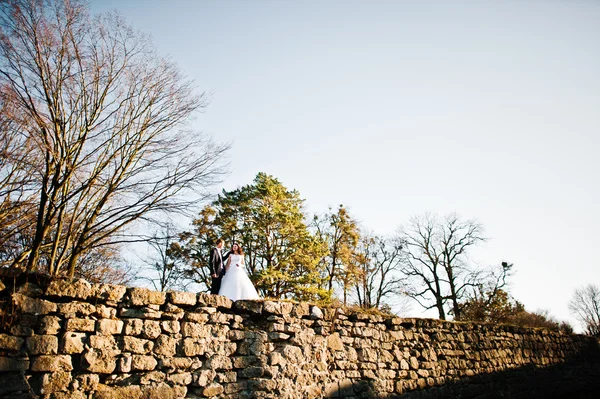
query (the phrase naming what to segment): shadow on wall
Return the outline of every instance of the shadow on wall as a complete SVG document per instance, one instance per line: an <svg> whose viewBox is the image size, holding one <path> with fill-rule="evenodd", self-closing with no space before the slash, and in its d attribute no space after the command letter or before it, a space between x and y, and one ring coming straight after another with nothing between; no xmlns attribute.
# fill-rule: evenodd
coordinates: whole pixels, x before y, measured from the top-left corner
<svg viewBox="0 0 600 399"><path fill-rule="evenodd" d="M438 399L453 398L494 399L498 398L523 399L593 399L600 398L600 357L597 353L567 363L543 368L538 368L530 366L489 374L467 377L439 386L412 391L402 394L375 395L372 383L363 380L357 383L341 386L339 390L327 396L329 398L416 399Z"/></svg>

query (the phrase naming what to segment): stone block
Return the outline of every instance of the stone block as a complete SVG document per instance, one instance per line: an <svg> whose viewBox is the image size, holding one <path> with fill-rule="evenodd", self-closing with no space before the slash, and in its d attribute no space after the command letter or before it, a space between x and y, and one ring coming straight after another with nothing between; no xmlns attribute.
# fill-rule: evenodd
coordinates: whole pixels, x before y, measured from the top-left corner
<svg viewBox="0 0 600 399"><path fill-rule="evenodd" d="M179 371L190 370L194 370L198 369L202 367L202 362L196 358L180 357L175 357L171 358L164 358L160 359L160 369L167 369Z"/></svg>
<svg viewBox="0 0 600 399"><path fill-rule="evenodd" d="M2 398L11 399L16 397L21 392L26 392L30 390L29 384L23 373L19 372L7 372L4 370L0 369L3 372L0 375L0 397ZM2 363L2 358L0 358L0 366Z"/></svg>
<svg viewBox="0 0 600 399"><path fill-rule="evenodd" d="M54 399L88 399L88 397L87 393L82 391L76 390L70 390L67 392L56 392L52 394L51 398Z"/></svg>
<svg viewBox="0 0 600 399"><path fill-rule="evenodd" d="M123 352L130 352L136 354L148 354L153 350L154 346L154 342L146 339L138 338L130 336L123 336Z"/></svg>
<svg viewBox="0 0 600 399"><path fill-rule="evenodd" d="M95 299L103 301L108 301L112 302L117 303L121 301L126 292L126 287L121 285L103 284L95 284L92 289L90 296Z"/></svg>
<svg viewBox="0 0 600 399"><path fill-rule="evenodd" d="M178 305L188 305L192 306L196 305L197 301L197 294L189 292L168 292L168 301L173 304Z"/></svg>
<svg viewBox="0 0 600 399"><path fill-rule="evenodd" d="M301 318L310 314L309 310L309 304L305 303L299 303L294 304L292 312L291 310L291 315L295 317Z"/></svg>
<svg viewBox="0 0 600 399"><path fill-rule="evenodd" d="M29 369L30 363L29 359L25 358L19 358L0 356L0 372L21 371L25 371Z"/></svg>
<svg viewBox="0 0 600 399"><path fill-rule="evenodd" d="M204 340L199 340L195 338L185 338L183 344L182 350L184 356L202 356L206 352L206 348L207 344Z"/></svg>
<svg viewBox="0 0 600 399"><path fill-rule="evenodd" d="M344 350L344 345L340 337L339 333L335 333L333 334L328 336L326 339L328 349L335 351L339 351Z"/></svg>
<svg viewBox="0 0 600 399"><path fill-rule="evenodd" d="M216 355L209 358L206 362L206 366L211 369L214 370L231 370L233 367L232 362L230 358L225 356Z"/></svg>
<svg viewBox="0 0 600 399"><path fill-rule="evenodd" d="M208 397L215 397L220 395L224 392L224 388L222 385L215 383L210 384L210 385L203 389L202 394L203 396Z"/></svg>
<svg viewBox="0 0 600 399"><path fill-rule="evenodd" d="M175 320L169 320L165 321L162 321L161 324L162 330L164 333L171 334L178 334L180 331L180 322Z"/></svg>
<svg viewBox="0 0 600 399"><path fill-rule="evenodd" d="M204 313L186 312L184 316L184 320L188 321L203 324L209 321L209 315Z"/></svg>
<svg viewBox="0 0 600 399"><path fill-rule="evenodd" d="M125 356L121 357L118 360L118 369L120 373L130 373L132 368L132 358L129 354Z"/></svg>
<svg viewBox="0 0 600 399"><path fill-rule="evenodd" d="M59 343L59 347L60 353L69 354L75 354L82 353L84 349L84 344L87 338L86 333L72 332L67 332L62 335Z"/></svg>
<svg viewBox="0 0 600 399"><path fill-rule="evenodd" d="M105 335L112 335L121 334L122 330L123 330L124 322L120 320L105 319L101 319L96 322L96 329L97 333Z"/></svg>
<svg viewBox="0 0 600 399"><path fill-rule="evenodd" d="M164 383L162 383L155 386L147 386L142 389L142 397L145 399L178 399L186 397L187 391L187 387L178 386L172 387Z"/></svg>
<svg viewBox="0 0 600 399"><path fill-rule="evenodd" d="M51 373L45 373L40 376L39 385L39 392L43 395L48 395L57 392L66 392L72 380L72 376L70 372L62 371L56 371Z"/></svg>
<svg viewBox="0 0 600 399"><path fill-rule="evenodd" d="M16 351L20 350L24 343L24 339L19 337L12 336L7 334L0 334L0 349L7 351Z"/></svg>
<svg viewBox="0 0 600 399"><path fill-rule="evenodd" d="M197 304L200 307L208 307L224 309L231 309L233 302L228 298L224 296L207 294L205 293L198 293Z"/></svg>
<svg viewBox="0 0 600 399"><path fill-rule="evenodd" d="M65 371L69 371L73 370L71 356L67 355L44 355L40 356L32 357L30 369L31 371L42 372L53 372L59 370Z"/></svg>
<svg viewBox="0 0 600 399"><path fill-rule="evenodd" d="M132 371L150 371L155 369L157 365L157 360L153 356L139 355L132 355L132 366L131 364Z"/></svg>
<svg viewBox="0 0 600 399"><path fill-rule="evenodd" d="M100 378L97 374L81 374L74 378L76 379L73 382L75 388L84 391L95 391L98 386Z"/></svg>
<svg viewBox="0 0 600 399"><path fill-rule="evenodd" d="M88 316L96 312L96 307L89 303L84 302L70 301L72 302L63 303L59 304L59 308L58 312L63 315L68 319L84 316Z"/></svg>
<svg viewBox="0 0 600 399"><path fill-rule="evenodd" d="M27 313L39 315L43 315L56 312L57 310L57 305L53 303L46 300L35 298L31 298L27 296L20 294L16 293L12 295L12 301L14 306L16 310L22 313Z"/></svg>
<svg viewBox="0 0 600 399"><path fill-rule="evenodd" d="M120 387L118 386L113 387L102 384L98 384L98 388L94 395L94 399L143 399L142 388L138 385L133 385Z"/></svg>
<svg viewBox="0 0 600 399"><path fill-rule="evenodd" d="M116 319L117 317L117 309L107 306L101 304L96 306L96 311L94 315L102 319Z"/></svg>
<svg viewBox="0 0 600 399"><path fill-rule="evenodd" d="M82 367L83 369L92 373L111 374L116 368L116 358L114 352L90 348L83 354L82 361Z"/></svg>
<svg viewBox="0 0 600 399"><path fill-rule="evenodd" d="M10 331L10 335L20 337L34 336L34 332L32 328L20 325L15 325L11 327Z"/></svg>
<svg viewBox="0 0 600 399"><path fill-rule="evenodd" d="M144 288L129 288L129 295L132 306L146 306L154 304L159 305L164 305L166 298L166 293L162 292L152 291L148 289Z"/></svg>
<svg viewBox="0 0 600 399"><path fill-rule="evenodd" d="M161 334L162 330L159 321L151 320L145 320L144 323L143 332L143 336L144 336L150 339L155 339Z"/></svg>
<svg viewBox="0 0 600 399"><path fill-rule="evenodd" d="M65 331L90 332L95 332L95 324L96 324L95 320L89 319L76 318L72 318L65 321Z"/></svg>
<svg viewBox="0 0 600 399"><path fill-rule="evenodd" d="M131 319L129 320L125 320L124 325L124 331L125 335L137 336L142 334L143 329L144 325L144 321L140 319Z"/></svg>
<svg viewBox="0 0 600 399"><path fill-rule="evenodd" d="M161 335L155 340L155 345L154 352L158 355L166 357L171 357L175 355L176 351L176 347L178 340L175 339L166 335Z"/></svg>
<svg viewBox="0 0 600 399"><path fill-rule="evenodd" d="M258 315L262 314L263 306L263 301L259 300L239 300L234 302L233 309L239 312L246 313L254 315Z"/></svg>
<svg viewBox="0 0 600 399"><path fill-rule="evenodd" d="M247 367L241 370L241 375L246 378L258 378L262 377L265 373L265 369L262 367L257 366L253 366L251 367Z"/></svg>
<svg viewBox="0 0 600 399"><path fill-rule="evenodd" d="M58 337L51 335L35 335L30 337L26 338L26 345L29 355L48 354L58 354Z"/></svg>
<svg viewBox="0 0 600 399"><path fill-rule="evenodd" d="M211 337L212 330L210 325L201 324L192 322L182 322L181 327L182 333L184 337L203 338Z"/></svg>
<svg viewBox="0 0 600 399"><path fill-rule="evenodd" d="M37 333L44 335L44 334L53 335L57 334L61 330L61 325L60 318L55 316L45 316L40 319L38 330L37 328Z"/></svg>
<svg viewBox="0 0 600 399"><path fill-rule="evenodd" d="M268 314L278 315L282 315L281 307L281 303L279 302L265 300L263 303L263 312L267 313Z"/></svg>
<svg viewBox="0 0 600 399"><path fill-rule="evenodd" d="M92 291L92 287L90 283L82 279L70 280L58 280L56 279L51 281L46 291L46 295L52 297L80 299L84 300L88 298Z"/></svg>
<svg viewBox="0 0 600 399"><path fill-rule="evenodd" d="M173 384L178 385L187 386L191 384L192 382L192 374L188 372L183 372L185 373L180 373L168 374L167 377L167 381Z"/></svg>
<svg viewBox="0 0 600 399"><path fill-rule="evenodd" d="M143 385L147 385L153 383L160 383L165 381L166 375L166 374L160 371L151 371L146 373L142 373L140 376L140 384Z"/></svg>
<svg viewBox="0 0 600 399"><path fill-rule="evenodd" d="M107 351L114 352L118 352L118 346L116 341L114 337L109 335L91 335L89 338L89 344L91 348Z"/></svg>

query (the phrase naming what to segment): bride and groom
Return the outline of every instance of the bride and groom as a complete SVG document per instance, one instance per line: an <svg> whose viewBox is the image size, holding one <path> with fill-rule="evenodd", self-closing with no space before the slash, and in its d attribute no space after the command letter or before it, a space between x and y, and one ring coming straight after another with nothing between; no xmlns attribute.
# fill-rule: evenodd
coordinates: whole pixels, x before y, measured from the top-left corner
<svg viewBox="0 0 600 399"><path fill-rule="evenodd" d="M259 295L249 278L245 268L244 254L240 245L236 243L233 244L231 250L225 255L221 254L224 243L223 239L218 239L215 246L211 251L209 261L212 279L211 294L216 294L225 296L234 301L245 299L259 299Z"/></svg>

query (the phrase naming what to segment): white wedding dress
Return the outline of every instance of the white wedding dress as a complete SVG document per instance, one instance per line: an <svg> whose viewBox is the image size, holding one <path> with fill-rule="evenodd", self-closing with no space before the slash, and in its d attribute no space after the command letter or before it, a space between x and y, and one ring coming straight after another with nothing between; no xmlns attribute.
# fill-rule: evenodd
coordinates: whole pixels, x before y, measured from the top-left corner
<svg viewBox="0 0 600 399"><path fill-rule="evenodd" d="M229 259L230 265L222 279L219 295L225 296L234 301L245 299L258 299L260 298L256 290L248 276L244 264L242 264L243 256L236 254L230 254Z"/></svg>

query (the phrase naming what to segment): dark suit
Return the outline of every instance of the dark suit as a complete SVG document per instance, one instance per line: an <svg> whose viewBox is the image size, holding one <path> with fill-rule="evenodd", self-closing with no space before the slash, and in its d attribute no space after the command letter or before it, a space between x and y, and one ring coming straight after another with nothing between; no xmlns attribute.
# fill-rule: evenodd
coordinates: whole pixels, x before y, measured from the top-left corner
<svg viewBox="0 0 600 399"><path fill-rule="evenodd" d="M209 259L209 265L211 276L212 282L210 290L211 294L218 294L220 289L221 283L222 278L225 273L225 260L229 256L229 252L224 255L222 255L218 248L212 248ZM217 275L217 278L212 277L213 275Z"/></svg>

